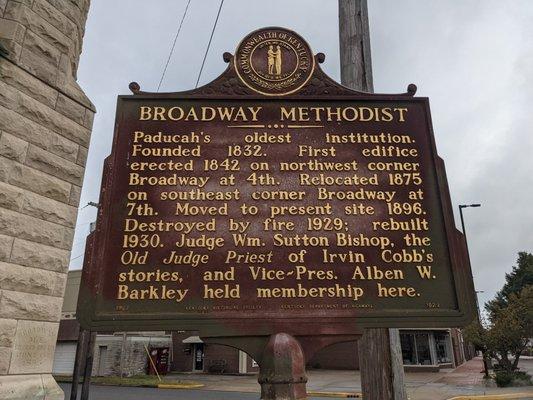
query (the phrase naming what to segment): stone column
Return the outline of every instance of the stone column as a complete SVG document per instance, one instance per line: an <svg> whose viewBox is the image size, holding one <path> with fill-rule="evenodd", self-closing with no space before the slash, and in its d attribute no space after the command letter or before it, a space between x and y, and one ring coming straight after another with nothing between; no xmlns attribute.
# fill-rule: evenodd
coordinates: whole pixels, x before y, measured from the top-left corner
<svg viewBox="0 0 533 400"><path fill-rule="evenodd" d="M95 108L76 83L76 73L90 0L0 0L0 399L63 399L63 394L51 375L54 352L77 212Z"/></svg>

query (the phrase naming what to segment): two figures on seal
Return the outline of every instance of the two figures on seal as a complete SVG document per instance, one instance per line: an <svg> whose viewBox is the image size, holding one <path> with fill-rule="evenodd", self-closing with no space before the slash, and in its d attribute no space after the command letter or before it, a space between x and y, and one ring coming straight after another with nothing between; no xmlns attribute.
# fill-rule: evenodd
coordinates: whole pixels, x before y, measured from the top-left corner
<svg viewBox="0 0 533 400"><path fill-rule="evenodd" d="M270 44L268 52L268 73L271 75L281 75L282 57L281 49L279 45L276 46L276 50L274 50L274 46Z"/></svg>

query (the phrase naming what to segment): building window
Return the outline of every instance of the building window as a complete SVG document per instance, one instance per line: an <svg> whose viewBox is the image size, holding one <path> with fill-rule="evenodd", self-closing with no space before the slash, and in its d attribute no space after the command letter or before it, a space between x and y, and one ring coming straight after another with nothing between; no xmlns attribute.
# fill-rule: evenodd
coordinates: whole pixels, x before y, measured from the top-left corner
<svg viewBox="0 0 533 400"><path fill-rule="evenodd" d="M417 364L416 355L415 342L413 334L405 334L401 333L400 336L401 345L403 362L404 365L413 365Z"/></svg>
<svg viewBox="0 0 533 400"><path fill-rule="evenodd" d="M419 333L415 335L417 354L418 365L431 365L432 363L430 345L429 338L429 334L425 333Z"/></svg>
<svg viewBox="0 0 533 400"><path fill-rule="evenodd" d="M429 333L401 333L400 336L402 350L403 364L406 365L433 365L431 354Z"/></svg>
<svg viewBox="0 0 533 400"><path fill-rule="evenodd" d="M437 363L441 364L448 363L452 363L451 351L450 346L450 336L448 332L435 332L434 336L435 338L436 351L437 359Z"/></svg>

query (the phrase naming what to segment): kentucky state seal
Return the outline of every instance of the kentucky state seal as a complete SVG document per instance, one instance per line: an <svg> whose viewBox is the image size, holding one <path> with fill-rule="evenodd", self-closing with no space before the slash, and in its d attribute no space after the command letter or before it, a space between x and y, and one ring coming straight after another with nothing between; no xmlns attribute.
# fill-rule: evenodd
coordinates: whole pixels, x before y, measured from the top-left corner
<svg viewBox="0 0 533 400"><path fill-rule="evenodd" d="M290 30L284 28L272 27L254 31L245 37L237 48L234 61L237 74L244 84L256 92L269 96L281 96L295 92L305 85L312 75L315 65L315 61L311 49L302 37Z"/></svg>

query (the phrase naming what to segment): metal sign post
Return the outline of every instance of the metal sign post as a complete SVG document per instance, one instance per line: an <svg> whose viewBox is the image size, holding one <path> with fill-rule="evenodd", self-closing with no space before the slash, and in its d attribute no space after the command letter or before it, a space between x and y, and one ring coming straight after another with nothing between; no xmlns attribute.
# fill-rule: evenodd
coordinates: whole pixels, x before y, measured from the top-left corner
<svg viewBox="0 0 533 400"><path fill-rule="evenodd" d="M85 370L85 356L87 352L88 341L89 337L89 331L80 328L79 332L76 350L75 359L72 377L71 391L70 396L70 400L77 400L78 389L80 373Z"/></svg>
<svg viewBox="0 0 533 400"><path fill-rule="evenodd" d="M87 334L88 338L87 345L87 352L85 358L85 363L83 373L83 379L82 390L80 400L88 400L89 398L90 385L92 376L92 371L94 355L94 351L97 332L95 331L88 331Z"/></svg>

